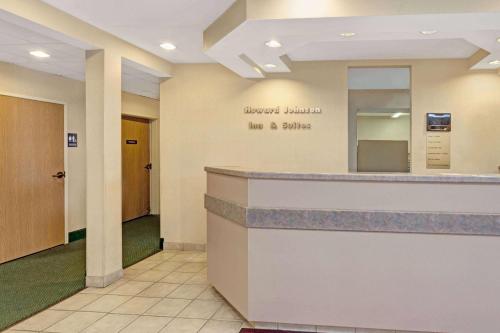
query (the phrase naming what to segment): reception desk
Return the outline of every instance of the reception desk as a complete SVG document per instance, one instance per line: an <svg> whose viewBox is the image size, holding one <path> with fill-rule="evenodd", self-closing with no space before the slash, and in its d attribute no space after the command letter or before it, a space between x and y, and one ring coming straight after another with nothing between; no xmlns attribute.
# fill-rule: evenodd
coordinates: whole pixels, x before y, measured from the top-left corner
<svg viewBox="0 0 500 333"><path fill-rule="evenodd" d="M208 277L210 282L246 319L258 327L281 328L300 328L306 331L337 332L331 327L346 327L342 332L354 332L353 328L367 328L397 331L446 332L453 333L500 332L500 177L495 175L332 174L318 173L261 172L236 168L207 168L207 193L205 199L207 222Z"/></svg>

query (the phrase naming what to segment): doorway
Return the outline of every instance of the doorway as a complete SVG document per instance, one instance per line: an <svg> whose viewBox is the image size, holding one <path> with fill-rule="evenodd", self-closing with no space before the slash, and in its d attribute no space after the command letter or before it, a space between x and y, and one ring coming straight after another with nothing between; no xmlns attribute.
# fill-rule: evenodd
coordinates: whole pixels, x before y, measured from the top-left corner
<svg viewBox="0 0 500 333"><path fill-rule="evenodd" d="M122 222L129 221L150 214L150 174L152 167L150 156L150 120L128 116L122 116Z"/></svg>
<svg viewBox="0 0 500 333"><path fill-rule="evenodd" d="M65 202L64 141L64 105L4 95L0 95L0 244L0 263L8 261L63 244L65 240Z"/></svg>
<svg viewBox="0 0 500 333"><path fill-rule="evenodd" d="M349 168L349 172L410 172L411 166L411 83L409 67L383 67L368 68L349 68Z"/></svg>

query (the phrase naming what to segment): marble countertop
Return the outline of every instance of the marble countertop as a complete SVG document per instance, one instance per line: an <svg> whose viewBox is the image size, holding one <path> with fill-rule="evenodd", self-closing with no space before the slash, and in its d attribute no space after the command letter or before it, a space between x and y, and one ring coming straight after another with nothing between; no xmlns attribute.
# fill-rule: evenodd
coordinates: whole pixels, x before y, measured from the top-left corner
<svg viewBox="0 0 500 333"><path fill-rule="evenodd" d="M326 173L320 172L316 173L310 172L265 171L257 170L234 166L229 166L225 167L205 167L205 172L245 178L258 179L278 179L301 180L347 181L382 182L420 182L453 183L483 183L500 184L500 174L487 174L481 175L477 174L457 174L445 173L428 175L404 173Z"/></svg>

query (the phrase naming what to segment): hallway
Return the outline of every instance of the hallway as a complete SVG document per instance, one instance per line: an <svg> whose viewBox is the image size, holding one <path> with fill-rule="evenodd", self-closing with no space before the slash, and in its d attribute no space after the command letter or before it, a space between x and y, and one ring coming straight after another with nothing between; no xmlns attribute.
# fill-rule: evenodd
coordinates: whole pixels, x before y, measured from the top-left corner
<svg viewBox="0 0 500 333"><path fill-rule="evenodd" d="M0 265L0 331L5 328L46 308L76 293L85 287L85 239L72 242L66 245L57 247L28 256ZM127 267L159 251L159 241L160 235L159 216L150 215L123 224L122 232L123 242L123 266Z"/></svg>
<svg viewBox="0 0 500 333"><path fill-rule="evenodd" d="M169 332L238 333L241 327L247 327L247 323L209 284L206 277L206 252L184 252L167 250L156 254L126 269L124 277L106 288L88 288L51 308L11 328L11 333L20 330L46 332L149 332Z"/></svg>

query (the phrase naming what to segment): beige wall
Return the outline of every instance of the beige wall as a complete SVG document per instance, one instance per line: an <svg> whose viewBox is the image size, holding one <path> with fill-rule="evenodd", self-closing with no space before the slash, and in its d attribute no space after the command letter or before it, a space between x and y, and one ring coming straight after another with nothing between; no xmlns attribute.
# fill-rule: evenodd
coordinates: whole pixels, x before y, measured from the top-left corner
<svg viewBox="0 0 500 333"><path fill-rule="evenodd" d="M174 77L161 85L161 102L160 111L163 122L160 138L161 146L161 183L162 235L169 242L206 243L205 212L203 206L203 195L206 189L206 176L202 168L207 165L224 166L242 166L275 169L340 172L348 172L348 109L347 70L349 66L412 66L412 98L413 108L412 133L413 173L431 173L425 167L425 113L430 112L451 112L453 116L451 172L470 173L496 173L500 160L500 136L496 128L500 121L500 100L497 95L500 90L500 77L494 72L470 72L466 60L423 60L416 61L333 62L295 63L290 74L275 75L265 80L244 80L218 64L190 65L177 65L174 70ZM283 115L244 115L243 108L247 106L317 106L323 109L323 114L287 116ZM248 130L248 121L262 122L266 126L272 120L311 122L312 130L297 131Z"/></svg>
<svg viewBox="0 0 500 333"><path fill-rule="evenodd" d="M159 102L158 100L129 93L123 91L122 96L122 114L134 116L149 119L159 119Z"/></svg>
<svg viewBox="0 0 500 333"><path fill-rule="evenodd" d="M67 170L68 194L68 232L84 228L86 224L85 201L85 181L85 162L85 86L84 82L69 79L28 69L14 65L0 62L0 93L13 94L28 97L45 99L66 104L67 112L67 132L78 132L78 148L67 148L68 160ZM152 119L158 118L159 110L159 101L131 94L124 93L122 100L123 113ZM159 183L158 176L154 182ZM158 201L157 197L151 200ZM152 201L152 208L155 209Z"/></svg>

